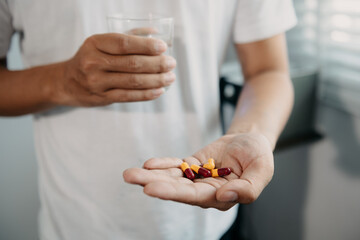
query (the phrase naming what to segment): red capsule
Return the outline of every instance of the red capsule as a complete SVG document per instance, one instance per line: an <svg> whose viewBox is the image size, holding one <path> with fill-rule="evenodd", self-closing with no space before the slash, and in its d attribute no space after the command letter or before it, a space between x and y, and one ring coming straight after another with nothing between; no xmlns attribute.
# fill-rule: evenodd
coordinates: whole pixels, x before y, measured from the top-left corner
<svg viewBox="0 0 360 240"><path fill-rule="evenodd" d="M210 171L204 168L197 165L191 165L191 169L195 172L206 178L207 177L211 177L212 175Z"/></svg>
<svg viewBox="0 0 360 240"><path fill-rule="evenodd" d="M218 169L212 169L211 172L212 173L212 177L220 177L228 175L231 173L231 169L229 168L222 168Z"/></svg>
<svg viewBox="0 0 360 240"><path fill-rule="evenodd" d="M195 175L189 166L186 162L183 162L180 167L181 167L182 170L185 174L188 179L193 180L195 179Z"/></svg>

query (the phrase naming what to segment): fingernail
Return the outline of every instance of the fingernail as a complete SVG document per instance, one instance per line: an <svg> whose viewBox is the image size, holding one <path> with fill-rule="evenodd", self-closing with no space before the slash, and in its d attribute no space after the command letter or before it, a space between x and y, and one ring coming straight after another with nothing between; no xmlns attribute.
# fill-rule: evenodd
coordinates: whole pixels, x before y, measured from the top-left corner
<svg viewBox="0 0 360 240"><path fill-rule="evenodd" d="M238 200L238 194L234 192L230 191L228 191L221 195L219 200L225 202L234 202Z"/></svg>
<svg viewBox="0 0 360 240"><path fill-rule="evenodd" d="M171 69L175 67L176 65L176 60L173 58L169 56L167 56L166 63L169 69L170 68Z"/></svg>
<svg viewBox="0 0 360 240"><path fill-rule="evenodd" d="M160 40L156 40L156 42L154 46L154 48L156 52L161 52L159 53L166 51L167 47L166 43L164 41Z"/></svg>
<svg viewBox="0 0 360 240"><path fill-rule="evenodd" d="M152 92L154 96L158 96L164 93L165 91L165 89L164 88L160 88L158 89L154 89Z"/></svg>
<svg viewBox="0 0 360 240"><path fill-rule="evenodd" d="M175 78L175 74L172 72L168 72L167 74L166 72L165 80L166 84L170 84L174 82Z"/></svg>

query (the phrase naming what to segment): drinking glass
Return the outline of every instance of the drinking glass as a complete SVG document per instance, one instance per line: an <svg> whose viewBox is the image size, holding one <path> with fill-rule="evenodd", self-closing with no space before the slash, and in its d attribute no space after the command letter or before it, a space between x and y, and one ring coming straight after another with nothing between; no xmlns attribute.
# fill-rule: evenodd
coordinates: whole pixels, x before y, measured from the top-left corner
<svg viewBox="0 0 360 240"><path fill-rule="evenodd" d="M149 13L144 13L140 14L118 14L107 16L107 20L109 31L112 32L133 35L144 37L155 38L163 40L168 46L167 50L164 54L168 55L172 55L172 51L174 28L174 22L173 18L156 15Z"/></svg>

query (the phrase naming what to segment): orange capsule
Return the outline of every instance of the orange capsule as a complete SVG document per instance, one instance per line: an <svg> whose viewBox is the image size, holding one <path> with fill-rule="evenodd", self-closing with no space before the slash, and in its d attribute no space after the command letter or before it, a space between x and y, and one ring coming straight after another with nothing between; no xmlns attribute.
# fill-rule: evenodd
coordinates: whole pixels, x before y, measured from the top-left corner
<svg viewBox="0 0 360 240"><path fill-rule="evenodd" d="M211 177L212 175L210 171L204 168L197 165L191 165L191 169L198 174L199 174L204 177L206 178L207 177Z"/></svg>
<svg viewBox="0 0 360 240"><path fill-rule="evenodd" d="M188 179L193 180L195 179L195 175L192 171L188 164L189 163L183 162L180 167L181 167L182 170Z"/></svg>
<svg viewBox="0 0 360 240"><path fill-rule="evenodd" d="M212 169L211 172L212 173L212 177L220 177L228 175L231 173L231 169L229 168L222 168L218 169Z"/></svg>
<svg viewBox="0 0 360 240"><path fill-rule="evenodd" d="M213 158L209 158L208 161L208 163L204 164L203 167L209 170L211 170L215 168L215 162Z"/></svg>

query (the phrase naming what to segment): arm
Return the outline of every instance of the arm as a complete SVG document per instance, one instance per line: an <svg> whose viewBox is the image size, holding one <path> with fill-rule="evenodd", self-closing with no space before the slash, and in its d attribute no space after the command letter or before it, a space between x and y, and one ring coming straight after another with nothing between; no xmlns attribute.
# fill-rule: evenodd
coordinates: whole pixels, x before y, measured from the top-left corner
<svg viewBox="0 0 360 240"><path fill-rule="evenodd" d="M245 80L245 84L238 102L232 123L228 130L227 134L233 134L247 132L256 132L264 135L269 141L273 149L277 140L290 114L293 104L293 88L288 71L288 64L285 37L282 34L266 40L247 44L237 44L236 48L242 67Z"/></svg>
<svg viewBox="0 0 360 240"><path fill-rule="evenodd" d="M145 162L143 169L139 168L127 169L124 173L124 178L127 182L144 186L144 192L151 196L166 200L176 201L206 208L211 207L226 211L237 203L250 203L256 200L272 178L274 169L273 150L277 139L290 113L293 101L293 91L287 68L287 61L285 41L283 34L262 41L246 44L237 45L238 54L242 64L245 78L245 85L237 106L235 116L227 134L190 156L184 159L188 164L205 164L210 157L215 159L216 168L230 167L233 172L226 177L208 178L200 178L192 181L183 177L183 172L178 168L184 160L177 158L153 158Z"/></svg>
<svg viewBox="0 0 360 240"><path fill-rule="evenodd" d="M142 101L155 99L164 92L163 87L171 84L175 78L174 74L170 72L176 64L173 58L161 55L166 49L166 44L159 40L119 34L102 34L89 37L80 48L74 57L66 61L54 64L35 67L20 71L9 71L4 64L6 60L1 60L0 73L0 115L13 116L42 111L59 105L76 106L100 106L118 102Z"/></svg>
<svg viewBox="0 0 360 240"><path fill-rule="evenodd" d="M54 83L60 79L63 72L61 70L63 63L37 67L21 71L10 71L6 69L5 65L0 66L0 115L5 116L14 116L36 112L56 106L56 103L53 99L54 94L53 90L55 89Z"/></svg>

